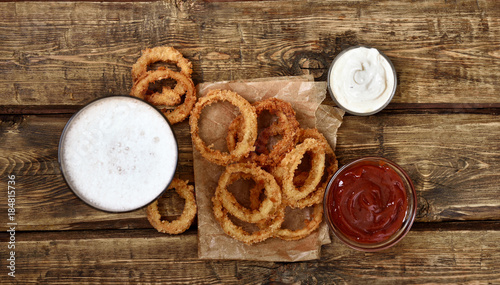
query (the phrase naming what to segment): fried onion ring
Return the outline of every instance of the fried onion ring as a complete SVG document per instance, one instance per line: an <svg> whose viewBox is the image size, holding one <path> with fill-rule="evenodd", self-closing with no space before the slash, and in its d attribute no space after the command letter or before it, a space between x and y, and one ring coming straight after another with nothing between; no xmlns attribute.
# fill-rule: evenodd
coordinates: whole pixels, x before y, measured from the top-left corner
<svg viewBox="0 0 500 285"><path fill-rule="evenodd" d="M243 221L251 223L258 223L267 220L269 216L273 215L281 203L281 191L273 176L256 165L247 163L235 163L227 166L224 172L221 174L216 191L216 195L220 197L222 205L230 214ZM254 180L258 184L263 184L266 197L260 204L258 210L250 210L242 206L236 199L227 189L232 179L232 174L241 173L245 175L251 175Z"/></svg>
<svg viewBox="0 0 500 285"><path fill-rule="evenodd" d="M143 99L156 106L160 105L173 106L181 103L181 96L185 93L179 94L173 93L171 89L163 88L162 93L154 92L149 92L149 85L157 81L170 78L175 79L171 77L175 75L173 71L163 68L155 71L149 71L144 73L135 83L132 87L130 95ZM183 84L176 84L179 86L183 86ZM160 70L166 71L168 72L161 72ZM177 77L183 75L177 74Z"/></svg>
<svg viewBox="0 0 500 285"><path fill-rule="evenodd" d="M313 209L312 218L304 221L306 225L305 227L297 230L284 229L280 228L275 232L275 236L281 239L286 240L298 240L306 237L318 228L322 221L323 215L323 205L324 204L320 203L315 204Z"/></svg>
<svg viewBox="0 0 500 285"><path fill-rule="evenodd" d="M146 209L147 217L151 225L160 232L172 234L179 234L187 230L191 225L196 215L197 209L194 193L194 187L187 184L187 182L174 177L167 190L174 189L185 201L185 205L182 214L175 220L170 222L161 220L161 216L158 209L158 199L151 204Z"/></svg>
<svg viewBox="0 0 500 285"><path fill-rule="evenodd" d="M260 182L253 180L253 176L251 175L246 174L242 173L233 173L231 176L230 180L228 181L228 185L232 184L236 181L240 179L249 180L255 181L255 185L249 190L249 203L250 201L249 209L254 210L259 209L261 201L260 198L264 188L264 184Z"/></svg>
<svg viewBox="0 0 500 285"><path fill-rule="evenodd" d="M167 110L168 111L162 110L171 124L174 124L183 121L189 114L196 102L196 90L193 81L188 77L180 73L167 69L161 69L153 71L148 71L132 88L130 95L143 99L144 99L150 83L161 80L171 78L175 80L187 90L183 104L177 106L173 111Z"/></svg>
<svg viewBox="0 0 500 285"><path fill-rule="evenodd" d="M143 51L141 56L132 67L132 78L134 83L145 73L147 72L147 67L151 64L157 62L166 62L175 63L180 69L180 73L184 74L185 76L190 77L192 73L192 63L184 57L179 51L172 47L156 47L152 48L149 48ZM181 89L177 90L177 85L175 89L175 93L182 94L186 91ZM178 87L182 89L182 86Z"/></svg>
<svg viewBox="0 0 500 285"><path fill-rule="evenodd" d="M284 156L284 154L294 147L298 135L299 123L295 116L296 114L290 103L276 98L270 98L251 104L255 107L257 116L266 110L271 114L277 116L278 120L269 127L272 131L262 131L258 136L258 141L265 141L265 144L260 143L256 145L256 151L250 154L250 161L255 162L262 166L273 166L279 163ZM226 138L229 150L233 149L241 136L240 126L242 118L239 116L233 120L229 128L228 135ZM283 136L269 151L266 146L270 136L280 134Z"/></svg>
<svg viewBox="0 0 500 285"><path fill-rule="evenodd" d="M338 162L335 154L333 150L328 143L325 137L316 129L301 129L300 131L299 142L303 142L307 138L313 138L318 140L324 143L326 147L325 150L325 170L320 182L315 191L311 193L306 197L302 199L293 201L288 201L288 205L294 208L300 208L300 209L311 206L317 203L321 203L323 201L323 197L330 178L333 176L338 169ZM294 184L303 185L308 175L306 172L302 172L294 177Z"/></svg>
<svg viewBox="0 0 500 285"><path fill-rule="evenodd" d="M273 174L278 180L281 183L285 201L290 201L299 200L304 198L315 190L321 179L322 178L325 164L325 144L313 138L307 138L302 143L297 145L293 150L288 153L277 168L273 169ZM295 171L299 165L303 157L308 151L313 153L311 162L312 168L303 186L298 189L294 185L293 180L295 175Z"/></svg>
<svg viewBox="0 0 500 285"><path fill-rule="evenodd" d="M223 207L221 201L221 199L217 194L212 197L213 207L213 211L215 219L219 222L223 231L228 235L238 240L250 245L256 243L261 242L273 236L276 231L280 228L284 220L284 211L280 210L276 211L275 215L265 222L259 225L260 229L256 232L250 233L242 229L241 227L234 224L229 217L227 210Z"/></svg>
<svg viewBox="0 0 500 285"><path fill-rule="evenodd" d="M249 155L250 152L254 150L254 146L257 136L257 116L255 112L255 108L246 100L235 92L227 90L220 90L212 90L205 96L199 99L192 111L189 122L190 122L191 134L193 144L203 157L209 161L216 164L223 165L238 161L243 158ZM204 143L199 134L199 127L198 122L203 108L212 104L218 101L226 101L237 107L243 116L242 133L243 133L242 140L237 143L234 149L228 153L212 149Z"/></svg>
<svg viewBox="0 0 500 285"><path fill-rule="evenodd" d="M172 47L155 47L149 50L149 48L143 51L141 56L132 67L132 77L134 85L147 73L148 66L156 62L161 62L174 63L180 68L180 73L190 78L192 71L192 63L184 57L179 51ZM181 97L187 90L187 88L181 84L176 84L173 90L168 86L163 86L161 94L157 92L147 97L147 101L155 105L163 105L172 106L181 103ZM161 67L158 69L166 69L165 67Z"/></svg>

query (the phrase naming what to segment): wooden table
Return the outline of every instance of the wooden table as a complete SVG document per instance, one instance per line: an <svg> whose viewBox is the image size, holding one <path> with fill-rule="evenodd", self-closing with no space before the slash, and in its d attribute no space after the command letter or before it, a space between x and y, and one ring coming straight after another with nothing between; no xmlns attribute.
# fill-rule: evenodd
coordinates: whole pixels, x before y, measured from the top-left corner
<svg viewBox="0 0 500 285"><path fill-rule="evenodd" d="M68 1L54 2L0 2L0 189L0 235L1 283L40 284L97 283L173 283L256 284L475 283L500 283L500 4L497 0L457 1L265 1L224 2L182 1L136 2L113 0L107 2ZM122 214L109 214L92 209L77 198L64 183L57 161L58 140L65 123L76 110L93 99L108 95L128 94L131 87L131 67L145 47L173 45L194 63L194 83L251 78L311 74L318 80L325 80L328 65L341 50L356 44L372 45L387 54L396 66L399 87L392 103L381 113L366 117L346 115L338 134L337 154L341 165L361 156L376 155L394 160L407 170L416 187L419 205L416 222L408 235L393 248L378 253L364 253L347 248L334 237L332 244L323 246L320 260L295 263L240 261L200 261L197 254L197 228L194 224L186 233L176 236L160 234L149 225L143 210ZM181 150L178 176L193 181L191 141L187 121L174 126ZM7 190L10 175L15 175L15 249L9 249L12 232L9 224ZM5 265L11 251L15 252L15 279ZM323 104L334 104L328 97Z"/></svg>

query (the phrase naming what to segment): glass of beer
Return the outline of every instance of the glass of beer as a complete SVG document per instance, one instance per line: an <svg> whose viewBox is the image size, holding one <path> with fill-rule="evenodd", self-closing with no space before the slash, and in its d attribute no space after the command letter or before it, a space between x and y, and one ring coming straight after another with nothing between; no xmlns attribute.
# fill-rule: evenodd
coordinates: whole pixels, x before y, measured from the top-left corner
<svg viewBox="0 0 500 285"><path fill-rule="evenodd" d="M104 211L113 212L125 212L135 210L147 205L160 196L167 188L173 178L178 160L178 146L175 136L169 123L163 114L153 106L140 99L129 96L112 96L98 99L88 104L72 116L64 128L59 142L58 159L63 176L70 189L82 200L91 206Z"/></svg>

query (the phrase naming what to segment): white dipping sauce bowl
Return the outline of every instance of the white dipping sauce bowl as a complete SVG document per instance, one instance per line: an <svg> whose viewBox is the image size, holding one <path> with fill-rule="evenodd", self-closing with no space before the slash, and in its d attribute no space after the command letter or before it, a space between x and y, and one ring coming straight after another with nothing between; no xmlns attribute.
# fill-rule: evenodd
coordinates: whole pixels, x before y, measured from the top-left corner
<svg viewBox="0 0 500 285"><path fill-rule="evenodd" d="M364 46L354 46L344 50L336 56L329 69L327 80L329 93L334 102L345 111L354 115L365 116L374 114L380 111L386 107L392 99L395 93L397 85L397 78L395 69L392 63L388 57L377 49Z"/></svg>

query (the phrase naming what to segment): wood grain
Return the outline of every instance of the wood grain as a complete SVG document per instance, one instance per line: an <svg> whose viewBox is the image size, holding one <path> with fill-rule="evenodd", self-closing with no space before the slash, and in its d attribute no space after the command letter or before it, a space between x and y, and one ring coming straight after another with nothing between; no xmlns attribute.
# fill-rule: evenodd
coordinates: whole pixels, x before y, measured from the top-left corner
<svg viewBox="0 0 500 285"><path fill-rule="evenodd" d="M393 248L377 253L364 253L353 250L341 244L334 238L332 244L323 246L320 260L296 263L255 262L251 261L224 261L220 260L204 261L197 259L197 237L195 231L189 231L177 237L158 233L153 230L128 230L124 231L78 231L35 233L17 233L16 238L16 282L23 284L33 283L44 284L68 284L72 282L114 283L119 284L140 283L211 284L356 284L362 283L379 284L408 284L439 283L482 284L500 282L500 250L497 242L500 237L500 231L412 231ZM6 246L1 246L0 256L7 256ZM0 274L5 277L7 268L1 267ZM3 242L7 239L7 233L0 233Z"/></svg>
<svg viewBox="0 0 500 285"><path fill-rule="evenodd" d="M500 179L500 83L500 6L496 0L431 1L339 1L335 0L285 1L170 0L162 1L0 1L0 184L5 186L9 174L16 175L16 279L7 277L7 266L0 267L0 284L70 284L74 283L115 284L156 283L197 284L500 284L500 203L498 199ZM376 47L389 56L397 69L398 89L392 102L382 113L367 117L346 116L338 134L337 154L341 165L359 157L371 155L383 156L400 164L414 181L419 203L417 221L407 236L393 248L377 253L363 253L352 250L333 238L333 243L323 246L321 260L293 263L210 260L198 260L196 222L186 233L176 236L161 234L150 227L143 209L123 214L104 213L87 206L70 191L64 181L57 160L58 141L63 127L71 115L89 101L103 96L128 94L131 87L130 68L146 47L173 45L194 63L194 83L276 76L311 74L318 80L325 80L328 65L341 50L359 44ZM177 176L193 181L193 157L188 123L174 125L180 152ZM6 214L2 214L0 220L0 257L5 260L9 256ZM173 202L161 206L163 216L177 215L181 207ZM7 213L7 202L0 204L1 213ZM0 201L6 201L6 191L0 191ZM323 103L333 105L328 97Z"/></svg>
<svg viewBox="0 0 500 285"><path fill-rule="evenodd" d="M174 45L194 63L194 83L214 81L288 75L312 74L319 80L325 80L327 67L337 53L346 47L361 44L377 47L389 56L397 69L399 84L393 103L500 103L500 49L500 9L495 0L468 1L379 1L375 2L329 1L273 1L246 1L235 3L211 3L200 1L170 1L143 3L87 2L0 2L0 26L2 37L0 44L0 105L26 107L40 106L67 109L67 105L81 105L95 98L107 95L128 94L131 86L130 70L143 48L164 45Z"/></svg>
<svg viewBox="0 0 500 285"><path fill-rule="evenodd" d="M500 163L500 123L496 114L396 114L384 113L376 116L362 117L346 116L338 134L338 145L336 151L341 165L359 157L377 155L393 160L405 169L415 184L419 205L417 221L427 222L500 219L500 203L497 198L500 175L497 167ZM5 177L10 174L16 175L16 183L19 188L16 207L20 230L117 229L150 227L142 210L124 214L110 214L95 210L84 204L68 189L61 175L57 161L57 147L61 132L69 116L3 116L0 126L0 144L6 146L0 149L0 176ZM180 158L177 175L193 182L192 149L188 123L173 126L179 142ZM0 212L5 211L6 204L0 204ZM5 224L0 224L0 229L5 229ZM7 193L1 192L0 197L4 197Z"/></svg>

